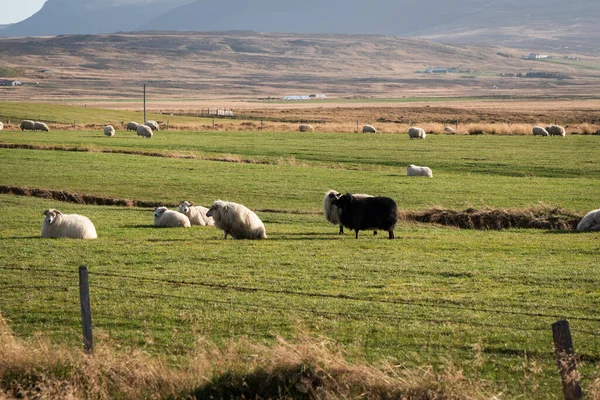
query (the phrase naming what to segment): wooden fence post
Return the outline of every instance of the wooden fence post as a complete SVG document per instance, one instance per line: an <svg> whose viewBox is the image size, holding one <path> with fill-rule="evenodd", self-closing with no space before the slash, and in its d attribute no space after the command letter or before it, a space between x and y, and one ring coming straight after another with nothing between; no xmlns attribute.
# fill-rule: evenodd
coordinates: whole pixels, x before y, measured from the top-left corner
<svg viewBox="0 0 600 400"><path fill-rule="evenodd" d="M568 321L564 320L559 320L552 325L553 336L557 361L562 383L562 388L565 400L578 400L582 399L582 391L579 382L579 374L577 370L577 362Z"/></svg>
<svg viewBox="0 0 600 400"><path fill-rule="evenodd" d="M260 129L263 130L263 121L261 118L261 125Z"/></svg>
<svg viewBox="0 0 600 400"><path fill-rule="evenodd" d="M92 320L88 277L88 270L86 266L79 266L79 277L80 299L82 321L83 333L83 341L85 353L90 354L93 352Z"/></svg>
<svg viewBox="0 0 600 400"><path fill-rule="evenodd" d="M215 130L215 121L213 118L212 123L212 130Z"/></svg>

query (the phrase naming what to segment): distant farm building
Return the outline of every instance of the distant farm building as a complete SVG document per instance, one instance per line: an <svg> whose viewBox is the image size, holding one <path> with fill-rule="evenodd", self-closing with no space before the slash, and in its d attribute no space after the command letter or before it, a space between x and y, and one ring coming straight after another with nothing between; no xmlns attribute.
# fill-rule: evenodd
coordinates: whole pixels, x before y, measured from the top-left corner
<svg viewBox="0 0 600 400"><path fill-rule="evenodd" d="M285 96L284 95L283 100L290 101L305 100L322 99L326 99L326 96L323 94L310 94L308 95L297 95Z"/></svg>
<svg viewBox="0 0 600 400"><path fill-rule="evenodd" d="M16 81L4 79L0 79L0 86L18 86L22 85L22 82L20 81Z"/></svg>
<svg viewBox="0 0 600 400"><path fill-rule="evenodd" d="M548 57L548 55L535 53L529 53L528 55L523 58L528 59L547 59Z"/></svg>

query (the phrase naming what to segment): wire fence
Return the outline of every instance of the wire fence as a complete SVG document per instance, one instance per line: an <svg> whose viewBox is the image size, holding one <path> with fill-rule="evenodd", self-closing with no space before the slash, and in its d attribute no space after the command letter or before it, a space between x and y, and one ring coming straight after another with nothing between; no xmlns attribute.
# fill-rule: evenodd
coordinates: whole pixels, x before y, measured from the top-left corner
<svg viewBox="0 0 600 400"><path fill-rule="evenodd" d="M242 336L268 342L278 336L292 339L302 332L324 336L346 347L360 348L367 357L392 356L407 358L416 357L429 363L454 354L472 354L477 344L496 357L536 356L553 363L552 323L559 319L570 320L579 357L590 362L600 362L600 317L582 311L565 309L561 304L516 309L510 304L500 307L407 299L381 299L338 294L243 286L207 281L131 275L92 270L89 279L94 335L117 342L121 346L130 346L168 354L184 354L193 348L199 337L206 337L220 344ZM81 343L81 316L77 270L64 270L0 266L5 273L0 275L0 311L18 337L39 334Z"/></svg>

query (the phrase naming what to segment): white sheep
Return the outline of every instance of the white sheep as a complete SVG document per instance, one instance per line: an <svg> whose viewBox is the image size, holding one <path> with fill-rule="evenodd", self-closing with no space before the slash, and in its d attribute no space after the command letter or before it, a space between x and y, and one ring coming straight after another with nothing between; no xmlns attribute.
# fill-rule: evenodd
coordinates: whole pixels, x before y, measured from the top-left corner
<svg viewBox="0 0 600 400"><path fill-rule="evenodd" d="M137 131L139 124L135 122L128 122L127 127L127 131Z"/></svg>
<svg viewBox="0 0 600 400"><path fill-rule="evenodd" d="M409 164L406 171L406 175L409 176L421 176L432 177L432 172L430 168L429 167L421 166L416 166L412 164Z"/></svg>
<svg viewBox="0 0 600 400"><path fill-rule="evenodd" d="M212 204L207 213L207 217L213 217L215 226L225 232L225 240L229 234L235 239L264 239L267 237L265 227L263 223L256 214L244 206L236 203L217 200Z"/></svg>
<svg viewBox="0 0 600 400"><path fill-rule="evenodd" d="M454 134L455 133L455 129L449 126L446 126L444 129L445 132L450 134Z"/></svg>
<svg viewBox="0 0 600 400"><path fill-rule="evenodd" d="M154 212L154 226L159 227L182 227L186 228L191 227L191 223L187 216L177 211L169 210L165 207L160 206L156 208Z"/></svg>
<svg viewBox="0 0 600 400"><path fill-rule="evenodd" d="M577 226L577 231L600 231L600 208L595 210L591 211L584 216Z"/></svg>
<svg viewBox="0 0 600 400"><path fill-rule="evenodd" d="M555 125L553 125L546 128L546 129L550 136L566 136L566 132L564 128L561 126Z"/></svg>
<svg viewBox="0 0 600 400"><path fill-rule="evenodd" d="M413 127L409 128L408 133L410 139L425 139L426 137L426 133L424 129L416 127Z"/></svg>
<svg viewBox="0 0 600 400"><path fill-rule="evenodd" d="M300 125L299 126L299 131L302 132L310 132L314 131L314 129L311 125L307 124L302 124Z"/></svg>
<svg viewBox="0 0 600 400"><path fill-rule="evenodd" d="M327 221L334 225L339 225L340 229L339 234L344 234L343 226L340 220L340 209L333 203L335 199L339 198L341 195L340 193L334 190L330 190L325 193L323 200L323 210L325 217ZM370 197L374 197L372 195L364 194L353 194L353 197L359 199ZM374 233L376 234L376 230Z"/></svg>
<svg viewBox="0 0 600 400"><path fill-rule="evenodd" d="M376 128L371 125L364 125L362 131L364 133L377 133L377 132Z"/></svg>
<svg viewBox="0 0 600 400"><path fill-rule="evenodd" d="M137 129L137 135L140 136L148 138L152 138L153 134L152 130L149 126L145 125L139 125Z"/></svg>
<svg viewBox="0 0 600 400"><path fill-rule="evenodd" d="M41 237L54 238L94 239L98 238L97 237L96 229L89 218L76 214L62 214L59 210L53 209L43 211L44 218L42 226Z"/></svg>
<svg viewBox="0 0 600 400"><path fill-rule="evenodd" d="M48 126L44 123L36 121L35 123L34 121L34 131L39 130L47 132L49 132L49 130Z"/></svg>
<svg viewBox="0 0 600 400"><path fill-rule="evenodd" d="M541 136L545 137L550 135L549 134L547 130L540 126L535 126L532 128L532 132L533 136Z"/></svg>
<svg viewBox="0 0 600 400"><path fill-rule="evenodd" d="M157 131L159 130L159 126L157 122L152 120L147 120L145 124L145 125L149 126L152 130L153 131Z"/></svg>
<svg viewBox="0 0 600 400"><path fill-rule="evenodd" d="M21 127L22 131L27 130L35 130L35 122L30 120L22 120L20 124L20 129Z"/></svg>
<svg viewBox="0 0 600 400"><path fill-rule="evenodd" d="M0 122L0 131L3 130L4 126L2 122Z"/></svg>
<svg viewBox="0 0 600 400"><path fill-rule="evenodd" d="M115 135L115 128L110 125L106 125L104 129L104 135L111 137Z"/></svg>
<svg viewBox="0 0 600 400"><path fill-rule="evenodd" d="M192 201L181 201L179 205L178 211L188 217L190 221L191 225L206 226L214 226L214 219L206 215L208 209L204 207L200 206L196 206Z"/></svg>

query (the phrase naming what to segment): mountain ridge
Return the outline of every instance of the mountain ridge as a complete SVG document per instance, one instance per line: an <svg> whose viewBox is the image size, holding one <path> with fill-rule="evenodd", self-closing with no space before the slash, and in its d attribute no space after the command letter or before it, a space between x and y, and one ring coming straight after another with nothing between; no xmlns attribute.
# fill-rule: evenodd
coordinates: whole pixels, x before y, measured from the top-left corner
<svg viewBox="0 0 600 400"><path fill-rule="evenodd" d="M506 45L510 47L552 49L576 46L589 53L600 53L600 45L596 39L600 34L600 28L596 22L600 17L600 7L595 0L531 0L527 2L512 0L491 3L484 0L465 0L446 2L438 0L372 0L368 3L356 0L307 0L302 3L273 0L256 0L251 3L240 0L229 0L225 3L217 3L211 0L137 0L105 2L98 0L49 0L40 11L28 19L0 30L0 36L50 36L62 34L92 34L143 31L189 31L198 32L221 31L250 31L274 33L349 34L370 34L401 37L419 37L450 44L481 43Z"/></svg>

